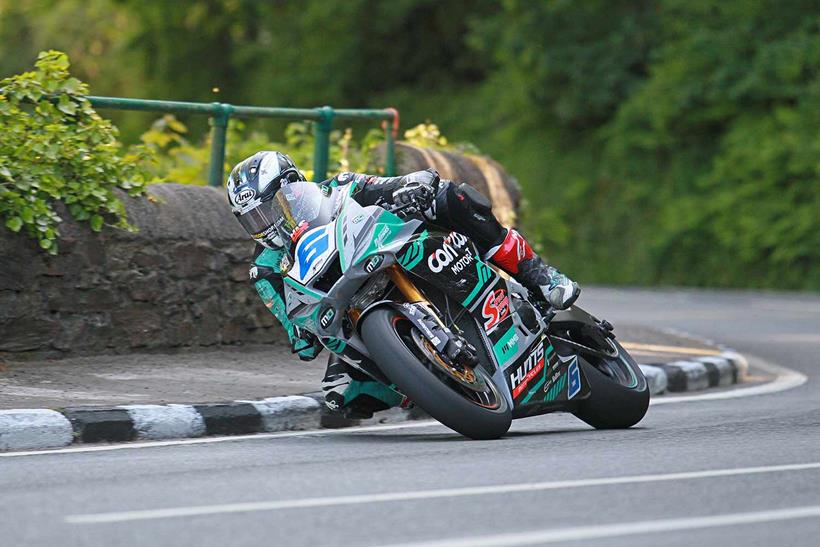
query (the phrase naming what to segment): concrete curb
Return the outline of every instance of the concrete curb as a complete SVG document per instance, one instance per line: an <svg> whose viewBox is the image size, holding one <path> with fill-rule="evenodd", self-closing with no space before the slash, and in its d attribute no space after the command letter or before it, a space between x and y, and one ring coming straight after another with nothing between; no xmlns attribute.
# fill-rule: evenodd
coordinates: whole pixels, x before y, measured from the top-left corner
<svg viewBox="0 0 820 547"><path fill-rule="evenodd" d="M720 355L699 357L686 360L681 360L665 363L639 365L649 384L651 395L658 395L667 392L685 392L717 387L724 387L735 384L744 379L748 372L748 362L743 356L733 351L725 350Z"/></svg>
<svg viewBox="0 0 820 547"><path fill-rule="evenodd" d="M20 410L0 410L0 450L56 448L68 445L74 440L72 426L68 419L62 414L54 410L42 409L22 409Z"/></svg>
<svg viewBox="0 0 820 547"><path fill-rule="evenodd" d="M208 404L128 405L112 407L83 407L67 408L60 411L44 409L0 410L0 450L25 450L63 447L74 442L92 443L193 438L211 435L233 435L311 429L323 427L337 428L358 425L359 421L324 415L320 393ZM724 351L721 355L665 364L640 364L653 395L731 385L743 379L749 367L745 359L734 351ZM394 409L383 413L391 421L402 421L429 417L417 410Z"/></svg>

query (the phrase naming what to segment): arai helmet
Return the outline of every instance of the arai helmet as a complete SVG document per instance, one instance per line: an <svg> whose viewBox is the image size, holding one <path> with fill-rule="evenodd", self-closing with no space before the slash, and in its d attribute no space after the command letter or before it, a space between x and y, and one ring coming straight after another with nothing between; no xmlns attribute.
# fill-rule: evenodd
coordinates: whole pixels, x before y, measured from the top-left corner
<svg viewBox="0 0 820 547"><path fill-rule="evenodd" d="M282 185L306 180L288 155L275 151L261 151L246 159L235 166L228 178L227 185L228 198L233 212L243 227L253 239L266 247L274 249L281 247L283 243L274 225L273 198Z"/></svg>

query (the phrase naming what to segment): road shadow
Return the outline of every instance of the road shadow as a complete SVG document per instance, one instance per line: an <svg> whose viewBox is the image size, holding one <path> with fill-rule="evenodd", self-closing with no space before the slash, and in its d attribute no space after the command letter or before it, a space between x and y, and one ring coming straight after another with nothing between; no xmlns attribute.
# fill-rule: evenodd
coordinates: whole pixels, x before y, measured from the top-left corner
<svg viewBox="0 0 820 547"><path fill-rule="evenodd" d="M594 434L599 432L591 428L579 427L578 428L525 431L510 431L497 441L474 441L454 432L432 433L408 433L396 432L372 433L352 432L348 439L359 439L374 442L386 441L393 442L399 441L406 442L432 442L436 443L445 442L463 442L467 443L488 442L496 442L508 439L539 437L566 436L577 436L581 434Z"/></svg>

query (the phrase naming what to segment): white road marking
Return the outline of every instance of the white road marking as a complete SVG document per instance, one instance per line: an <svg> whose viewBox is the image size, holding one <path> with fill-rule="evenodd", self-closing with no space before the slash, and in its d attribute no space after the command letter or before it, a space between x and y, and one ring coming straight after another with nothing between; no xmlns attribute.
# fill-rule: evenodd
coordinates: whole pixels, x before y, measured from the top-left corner
<svg viewBox="0 0 820 547"><path fill-rule="evenodd" d="M558 528L485 536L457 538L437 541L397 544L392 547L476 547L511 546L541 544L620 537L635 535L751 524L820 517L820 505L784 509L686 518L680 518L649 521L640 521L616 524L586 526L566 528Z"/></svg>
<svg viewBox="0 0 820 547"><path fill-rule="evenodd" d="M255 434L160 441L125 443L110 445L82 446L48 450L7 452L0 452L0 458L72 453L98 452L160 447L228 442L247 440L262 440L275 438L332 435L342 435L361 432L372 432L441 426L434 419L407 423L373 426L363 426L339 429L326 429ZM738 398L756 395L771 394L800 386L807 381L807 377L802 373L771 363L755 360L754 366L776 376L775 380L766 384L699 395L666 396L650 399L650 405L673 404Z"/></svg>
<svg viewBox="0 0 820 547"><path fill-rule="evenodd" d="M528 483L521 483L442 489L297 499L213 505L180 507L107 513L68 515L64 519L68 524L93 524L136 521L232 513L239 513L333 506L472 496L506 494L517 492L527 492L631 484L662 482L697 479L820 469L820 462L788 464L754 467L721 469L675 473L639 475Z"/></svg>

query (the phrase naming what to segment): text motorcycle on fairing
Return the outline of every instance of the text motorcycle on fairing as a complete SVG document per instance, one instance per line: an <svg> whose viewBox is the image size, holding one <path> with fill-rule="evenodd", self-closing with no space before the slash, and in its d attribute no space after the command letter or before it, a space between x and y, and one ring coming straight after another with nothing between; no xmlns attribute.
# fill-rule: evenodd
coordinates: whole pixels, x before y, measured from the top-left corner
<svg viewBox="0 0 820 547"><path fill-rule="evenodd" d="M595 428L627 428L641 421L650 402L647 383L636 362L616 340L611 325L574 306L558 311L484 257L470 238L458 232L440 231L421 214L422 206L414 200L365 206L355 200L356 180L342 186L297 180L284 182L267 203L263 221L268 227L265 237L281 243L281 253L257 256L252 273L269 268L282 277L284 297L278 318L333 353L344 365L395 393L396 399L410 400L441 423L472 439L496 439L508 431L512 419L559 411L570 412ZM229 180L230 199L251 203L253 196Z"/></svg>

